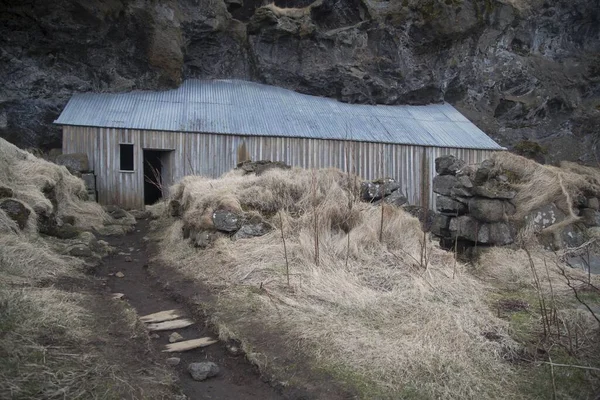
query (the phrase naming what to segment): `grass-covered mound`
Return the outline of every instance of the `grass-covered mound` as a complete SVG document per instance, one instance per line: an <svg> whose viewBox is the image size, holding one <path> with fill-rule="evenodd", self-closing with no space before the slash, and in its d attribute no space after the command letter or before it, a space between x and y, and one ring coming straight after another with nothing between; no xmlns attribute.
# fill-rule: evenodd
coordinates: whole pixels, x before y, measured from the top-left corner
<svg viewBox="0 0 600 400"><path fill-rule="evenodd" d="M134 313L121 302L111 301L109 297L98 294L93 283L85 273L86 261L69 255L67 251L56 251L83 245L98 246L94 249L101 253L108 250L99 244L90 231L103 229L105 223L114 222L98 204L84 201L85 193L83 182L69 173L67 169L35 157L0 139L0 263L0 399L84 399L162 398L171 393L168 387L170 376L152 365L146 372L139 371L129 358L130 349L144 347L145 334ZM55 228L71 227L69 241L39 234L40 223L51 224Z"/></svg>
<svg viewBox="0 0 600 400"><path fill-rule="evenodd" d="M502 398L528 398L553 394L552 377L563 386L554 389L561 395L572 398L590 395L598 381L598 372L561 367L549 370L547 357L537 352L569 342L567 329L575 329L586 344L569 358L569 364L579 359L598 368L598 358L583 356L598 348L598 324L587 310L581 310L559 267L564 266L556 256L536 247L534 267L540 284L536 285L526 251L491 249L480 265L468 266L455 260L454 255L441 249L422 232L419 221L399 208L375 206L358 201L358 180L336 170L271 170L258 177L234 171L217 180L190 175L171 188L171 212L181 217L170 218L167 206L162 218L160 259L192 278L209 285L219 294L213 320L224 338L235 337L243 342L250 357L264 369L291 384L301 383L302 367L328 375L363 398L452 398L459 399ZM209 233L215 230L213 216L217 210L228 210L250 221L264 221L275 228L263 236L234 240L226 234L212 235L214 241L203 249L194 248L195 232ZM562 339L554 342L542 337L541 317L534 301L540 291L553 306ZM526 305L514 323L511 312L499 312L498 305L507 298L526 298ZM588 279L581 271L568 270L573 279ZM574 370L582 380L569 382Z"/></svg>

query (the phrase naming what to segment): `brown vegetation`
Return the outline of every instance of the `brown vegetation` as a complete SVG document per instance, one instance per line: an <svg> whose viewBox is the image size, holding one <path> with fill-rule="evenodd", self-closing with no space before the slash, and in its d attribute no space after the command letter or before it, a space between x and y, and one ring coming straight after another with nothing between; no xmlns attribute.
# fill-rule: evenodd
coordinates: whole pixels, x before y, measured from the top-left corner
<svg viewBox="0 0 600 400"><path fill-rule="evenodd" d="M129 367L128 351L123 350L121 341L126 340L129 346L142 344L147 338L134 313L123 303L112 301L93 290L93 282L84 273L84 260L55 252L63 241L40 236L37 230L37 217L39 213L57 215L57 219L72 216L79 230L101 229L109 217L98 204L82 201L85 193L83 182L69 173L66 169L37 158L0 139L0 186L11 189L15 199L24 203L31 213L24 230L20 229L4 211L0 210L0 399L30 399L34 398L55 399L102 398L106 399L135 398L163 398L172 391L169 387L172 381L169 374L153 366L144 374ZM79 292L60 289L62 281L78 282ZM84 232L71 243L79 243L92 234ZM52 196L48 197L48 188L52 188Z"/></svg>
<svg viewBox="0 0 600 400"><path fill-rule="evenodd" d="M444 252L423 235L419 221L397 207L377 206L355 201L357 179L335 170L308 171L297 169L286 171L270 171L259 177L232 172L219 179L187 177L172 188L172 197L182 204L182 219L162 219L160 259L220 292L213 321L224 339L233 337L243 342L249 358L265 370L274 371L294 384L294 372L278 361L300 357L311 361L312 369L333 375L338 381L356 389L362 398L527 398L552 394L552 378L543 365L549 358L531 357L537 347L530 345L541 329L537 312L529 313L524 324L516 325L510 316L527 312L517 309L503 316L497 306L499 300L534 305L536 287L526 252L497 248L485 252L480 265L474 270L456 261L452 253ZM576 304L557 266L565 266L557 257L546 260L552 265L546 270L543 260L550 255L540 250L534 254L539 285L563 335L568 326L586 341L580 356L597 346L598 324ZM279 228L261 237L233 241L224 235L207 248L199 252L181 237L184 225L210 230L210 214L219 208L259 215ZM536 168L524 164L519 180L526 189L535 185L530 181L556 172L550 167ZM269 348L260 345L263 334L277 334L287 346L288 354L269 354ZM575 386L563 383L572 370L554 370L552 377L565 387L557 389L570 398ZM585 178L570 179L568 188L581 189ZM586 372L585 383L598 382L598 376ZM562 191L551 189L546 198L561 195ZM581 356L587 364L599 363ZM509 157L496 159L501 166ZM428 263L419 262L425 252ZM531 198L527 209L536 206Z"/></svg>

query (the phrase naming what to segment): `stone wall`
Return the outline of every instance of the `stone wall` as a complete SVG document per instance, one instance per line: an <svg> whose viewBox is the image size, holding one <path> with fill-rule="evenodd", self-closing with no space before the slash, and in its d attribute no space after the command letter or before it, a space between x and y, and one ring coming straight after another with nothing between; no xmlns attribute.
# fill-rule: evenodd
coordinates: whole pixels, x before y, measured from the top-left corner
<svg viewBox="0 0 600 400"><path fill-rule="evenodd" d="M564 204L559 205L551 203L530 211L524 218L515 218L517 207L517 186L509 182L510 171L502 171L495 167L493 160L486 160L476 167L468 165L463 161L451 155L436 159L436 176L433 182L433 191L438 194L436 211L431 228L432 233L440 237L442 246L452 248L460 241L461 246L478 245L509 245L515 241L518 233L525 228L537 235L543 245L549 248L570 248L580 246L599 232L600 220L600 200L596 197L587 197L583 195L573 200L573 212L580 218L569 224L563 224L569 215ZM556 225L557 229L547 229Z"/></svg>
<svg viewBox="0 0 600 400"><path fill-rule="evenodd" d="M490 160L484 161L479 168L475 169L467 165L461 160L451 155L436 159L436 171L438 175L433 180L433 191L438 194L437 198L436 213L431 229L432 233L442 238L442 242L450 246L457 240L488 245L505 245L510 244L514 241L515 229L509 222L509 217L517 210L512 202L516 194L508 185L506 176L492 174L493 164Z"/></svg>

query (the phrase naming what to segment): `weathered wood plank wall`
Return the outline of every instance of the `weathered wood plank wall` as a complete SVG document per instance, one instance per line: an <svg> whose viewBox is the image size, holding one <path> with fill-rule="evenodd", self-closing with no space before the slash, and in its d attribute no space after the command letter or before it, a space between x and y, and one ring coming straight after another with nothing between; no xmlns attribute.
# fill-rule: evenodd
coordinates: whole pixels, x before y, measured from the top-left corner
<svg viewBox="0 0 600 400"><path fill-rule="evenodd" d="M166 185L172 183L184 176L194 174L216 178L235 167L240 157L246 154L253 160L265 159L284 162L290 165L305 168L318 168L333 167L356 174L365 179L374 179L386 176L392 177L400 182L411 204L435 205L435 197L431 190L431 182L435 173L434 160L441 155L453 154L471 164L478 163L489 157L494 152L489 150L429 147L393 144L300 138L187 133L166 131L145 131L126 129L68 126L63 126L63 153L87 152L97 177L98 201L103 204L118 204L127 208L141 208L144 203L143 149L172 150L168 176L163 177ZM119 172L119 144L134 144L135 172Z"/></svg>

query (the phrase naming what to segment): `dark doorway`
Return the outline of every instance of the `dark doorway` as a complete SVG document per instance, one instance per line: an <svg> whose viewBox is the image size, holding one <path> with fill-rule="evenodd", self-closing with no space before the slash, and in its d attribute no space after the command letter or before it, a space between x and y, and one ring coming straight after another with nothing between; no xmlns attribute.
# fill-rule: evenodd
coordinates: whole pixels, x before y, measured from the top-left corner
<svg viewBox="0 0 600 400"><path fill-rule="evenodd" d="M169 156L172 151L156 150L143 150L144 164L144 202L147 206L155 203L161 199L169 183L165 178L165 172L169 170Z"/></svg>

